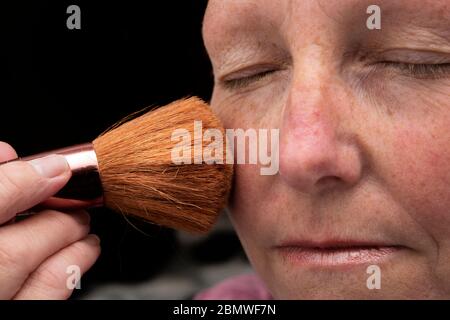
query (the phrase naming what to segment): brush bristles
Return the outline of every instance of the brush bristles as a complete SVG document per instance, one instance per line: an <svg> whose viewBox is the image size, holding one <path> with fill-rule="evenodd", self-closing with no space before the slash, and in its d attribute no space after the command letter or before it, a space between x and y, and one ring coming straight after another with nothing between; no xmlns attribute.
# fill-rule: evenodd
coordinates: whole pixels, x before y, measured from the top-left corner
<svg viewBox="0 0 450 320"><path fill-rule="evenodd" d="M194 121L201 120L203 129L214 128L219 129L224 137L224 131L220 122L214 115L207 104L196 97L177 101L124 123L103 134L93 142L99 164L99 168L104 194L105 205L113 210L140 217L159 225L195 233L206 232L211 228L225 204L230 189L233 169L231 164L185 164L177 165L172 162L171 151L177 141L170 140L175 129L187 129L194 136ZM188 146L193 148L194 140Z"/></svg>

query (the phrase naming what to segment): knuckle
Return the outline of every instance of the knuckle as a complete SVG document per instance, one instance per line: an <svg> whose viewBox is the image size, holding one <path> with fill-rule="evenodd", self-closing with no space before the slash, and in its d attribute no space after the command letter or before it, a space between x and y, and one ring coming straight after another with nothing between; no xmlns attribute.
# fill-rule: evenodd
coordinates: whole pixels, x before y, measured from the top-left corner
<svg viewBox="0 0 450 320"><path fill-rule="evenodd" d="M98 246L94 247L82 242L83 241L79 241L73 244L73 249L71 253L72 254L75 261L83 262L85 261L89 262L88 260L95 257L96 258L100 252L100 247Z"/></svg>
<svg viewBox="0 0 450 320"><path fill-rule="evenodd" d="M8 172L7 170L0 170L0 199L7 201L11 199L13 195L20 198L23 196L23 190L19 185L11 176Z"/></svg>
<svg viewBox="0 0 450 320"><path fill-rule="evenodd" d="M66 277L65 270L59 270L56 268L49 267L51 268L40 268L31 274L28 280L29 282L34 283L38 285L47 289L54 290L61 290L66 289L65 283Z"/></svg>
<svg viewBox="0 0 450 320"><path fill-rule="evenodd" d="M57 230L60 235L65 242L72 242L82 237L89 232L90 226L87 224L80 224L75 217L71 214L52 210L48 210L44 212L48 215L47 221L51 224L48 229Z"/></svg>
<svg viewBox="0 0 450 320"><path fill-rule="evenodd" d="M19 201L25 197L27 191L35 189L43 180L39 177L35 177L32 171L31 172L28 164L21 162L14 163L13 168L9 167L0 167L0 207L5 206L11 201Z"/></svg>
<svg viewBox="0 0 450 320"><path fill-rule="evenodd" d="M21 294L23 300L24 296L27 300L30 297L41 299L68 299L73 291L68 289L62 275L50 269L46 270L37 270L33 273L30 276L27 280L27 284L22 290Z"/></svg>
<svg viewBox="0 0 450 320"><path fill-rule="evenodd" d="M73 290L67 287L67 281L71 274L67 272L67 267L74 264L79 265L83 265L83 259L86 259L83 255L82 248L77 248L73 245L72 245L61 252L51 260L49 260L34 272L30 276L29 280L27 282L32 283L35 289L43 290L53 296L57 296L61 298L68 298Z"/></svg>
<svg viewBox="0 0 450 320"><path fill-rule="evenodd" d="M52 224L52 228L56 228L53 230L58 230L65 229L69 222L69 219L67 219L67 214L66 214L62 212L52 210L48 210L44 213L48 215L48 221Z"/></svg>
<svg viewBox="0 0 450 320"><path fill-rule="evenodd" d="M22 271L24 267L23 263L26 256L22 254L21 250L15 250L10 246L0 242L0 269L5 272L9 274Z"/></svg>

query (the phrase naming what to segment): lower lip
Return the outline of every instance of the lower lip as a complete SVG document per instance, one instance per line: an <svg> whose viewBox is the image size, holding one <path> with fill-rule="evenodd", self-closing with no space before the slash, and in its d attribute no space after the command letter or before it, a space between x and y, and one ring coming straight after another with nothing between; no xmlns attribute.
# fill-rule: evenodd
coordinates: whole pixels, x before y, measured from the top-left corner
<svg viewBox="0 0 450 320"><path fill-rule="evenodd" d="M293 263L308 266L320 266L324 267L343 266L347 266L363 264L373 264L382 262L384 260L400 250L400 248L388 246L384 247L349 247L327 248L309 248L293 246L284 246L277 248L279 252L284 258Z"/></svg>

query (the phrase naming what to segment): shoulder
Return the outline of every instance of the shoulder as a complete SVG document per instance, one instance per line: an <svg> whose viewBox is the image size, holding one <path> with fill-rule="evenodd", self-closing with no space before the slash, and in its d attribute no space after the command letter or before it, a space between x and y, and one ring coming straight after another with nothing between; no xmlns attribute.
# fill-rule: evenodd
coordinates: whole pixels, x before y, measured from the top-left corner
<svg viewBox="0 0 450 320"><path fill-rule="evenodd" d="M268 300L273 299L265 285L257 275L252 273L248 274L245 274L232 277L225 280L212 287L202 291L193 298L197 300Z"/></svg>

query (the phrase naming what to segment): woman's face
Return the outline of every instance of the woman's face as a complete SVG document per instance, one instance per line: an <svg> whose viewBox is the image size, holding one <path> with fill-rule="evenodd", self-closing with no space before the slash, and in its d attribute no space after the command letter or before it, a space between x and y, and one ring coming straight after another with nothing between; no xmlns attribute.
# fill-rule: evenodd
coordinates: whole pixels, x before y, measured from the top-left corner
<svg viewBox="0 0 450 320"><path fill-rule="evenodd" d="M280 129L278 175L262 176L258 165L235 165L236 179L230 205L231 218L251 263L276 298L450 298L450 3L446 0L418 0L376 1L381 10L381 30L369 30L365 22L371 16L366 11L372 1L359 0L333 1L303 0L212 0L209 4L204 23L204 40L214 68L215 86L211 104L228 128ZM371 265L379 266L381 289L369 289L366 282L377 283L367 269Z"/></svg>

